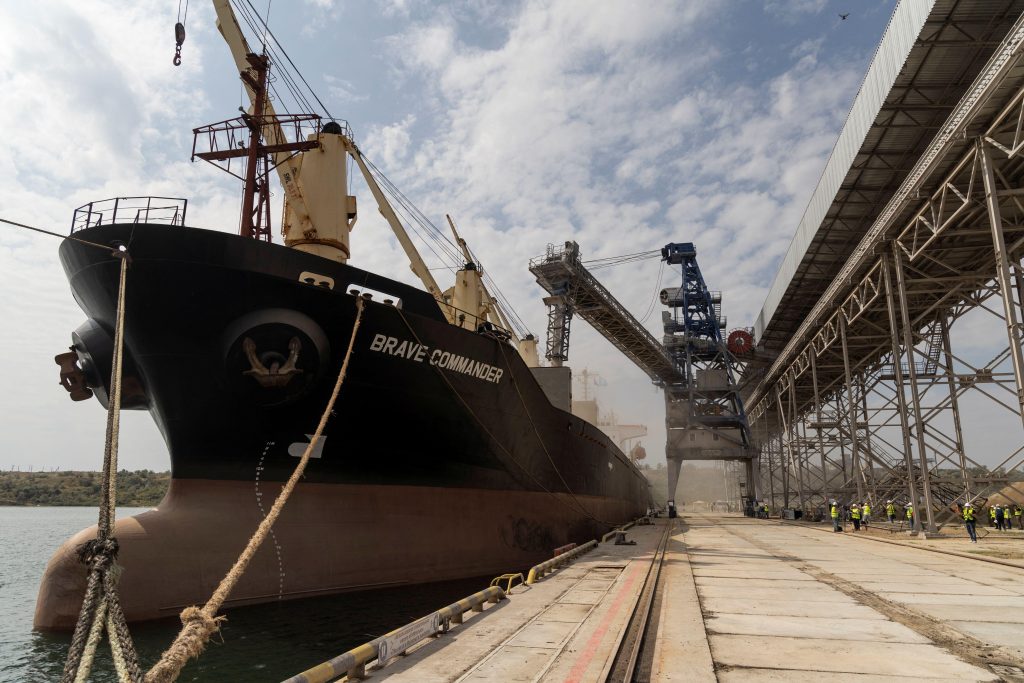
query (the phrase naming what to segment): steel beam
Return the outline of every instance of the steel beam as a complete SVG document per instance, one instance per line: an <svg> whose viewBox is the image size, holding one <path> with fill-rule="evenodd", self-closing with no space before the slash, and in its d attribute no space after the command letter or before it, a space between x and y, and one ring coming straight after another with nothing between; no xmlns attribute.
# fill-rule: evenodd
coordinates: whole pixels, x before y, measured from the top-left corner
<svg viewBox="0 0 1024 683"><path fill-rule="evenodd" d="M917 365L914 358L915 348L913 328L911 322L901 248L897 243L893 243L894 265L897 284L897 292L902 324L902 331L908 371L913 413L915 417L914 430L917 442L922 491L924 502L926 523L922 529L931 533L936 531L932 507L932 496L926 446L924 438L925 423L923 419L920 393L917 381ZM912 502L916 521L923 521L917 500Z"/></svg>
<svg viewBox="0 0 1024 683"><path fill-rule="evenodd" d="M984 141L978 140L978 150L981 160L986 204L995 255L995 274L1003 304L1004 317L1010 349L1010 356L1013 367L1017 397L1022 423L1024 423L1024 349L1022 349L1022 336L1013 294L1009 262L1002 226L1002 221L995 178L990 150Z"/></svg>

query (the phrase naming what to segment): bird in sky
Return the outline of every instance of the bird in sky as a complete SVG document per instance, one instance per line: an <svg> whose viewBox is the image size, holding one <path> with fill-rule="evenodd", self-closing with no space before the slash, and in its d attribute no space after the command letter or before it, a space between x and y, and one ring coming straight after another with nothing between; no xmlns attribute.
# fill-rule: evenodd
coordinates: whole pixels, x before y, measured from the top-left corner
<svg viewBox="0 0 1024 683"><path fill-rule="evenodd" d="M849 17L849 13L840 13L839 15L840 19L844 21Z"/></svg>

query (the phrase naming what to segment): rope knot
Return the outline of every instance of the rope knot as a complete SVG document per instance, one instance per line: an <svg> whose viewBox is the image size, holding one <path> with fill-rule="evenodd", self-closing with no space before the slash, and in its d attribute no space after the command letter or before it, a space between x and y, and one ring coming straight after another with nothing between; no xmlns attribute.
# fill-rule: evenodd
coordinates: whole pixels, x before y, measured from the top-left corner
<svg viewBox="0 0 1024 683"><path fill-rule="evenodd" d="M226 616L222 615L214 617L210 617L199 608L195 606L188 606L180 613L180 618L184 626L192 626L199 629L208 636L218 631L221 623L227 620Z"/></svg>
<svg viewBox="0 0 1024 683"><path fill-rule="evenodd" d="M115 538L109 538L105 539L93 539L82 544L78 549L78 559L84 564L90 565L94 568L101 569L111 565L116 557L119 549L119 544Z"/></svg>

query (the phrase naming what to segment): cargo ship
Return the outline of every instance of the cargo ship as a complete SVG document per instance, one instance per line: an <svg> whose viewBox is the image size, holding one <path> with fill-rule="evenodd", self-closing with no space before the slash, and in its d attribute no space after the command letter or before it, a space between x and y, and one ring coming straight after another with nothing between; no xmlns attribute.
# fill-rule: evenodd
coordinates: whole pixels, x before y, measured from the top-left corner
<svg viewBox="0 0 1024 683"><path fill-rule="evenodd" d="M171 458L171 487L156 509L117 521L121 595L126 617L133 621L166 617L206 600L244 546L305 449L328 400L352 334L358 302L364 308L343 387L326 430L299 486L227 604L238 605L517 571L548 558L555 547L586 540L646 512L651 502L646 481L629 457L595 425L572 414L569 368L540 367L534 338L513 332L463 239L454 237L465 258L452 287L442 290L419 255L345 124L315 115L277 115L267 94L269 59L250 50L226 0L214 0L220 25L253 105L242 117L197 129L194 157L220 164L243 162L245 184L240 235L187 227L187 200L160 198L121 198L88 204L75 212L71 238L60 246L60 260L86 320L72 335L72 347L57 357L62 383L74 399L108 402L120 260L111 251L124 247L129 255L121 409L148 410L165 441ZM358 216L346 175L350 159L358 168L422 283L422 289L350 265L349 235ZM95 534L95 528L83 530L58 549L46 568L37 600L35 627L42 629L73 628L87 577L76 550ZM270 241L269 177L275 171L284 186L283 245Z"/></svg>

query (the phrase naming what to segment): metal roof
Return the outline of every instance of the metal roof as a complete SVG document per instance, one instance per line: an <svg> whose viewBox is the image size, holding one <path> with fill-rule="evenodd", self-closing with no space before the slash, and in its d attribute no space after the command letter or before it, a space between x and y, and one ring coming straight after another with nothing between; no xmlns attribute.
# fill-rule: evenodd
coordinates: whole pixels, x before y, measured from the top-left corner
<svg viewBox="0 0 1024 683"><path fill-rule="evenodd" d="M844 126L773 283L755 326L755 335L769 353L780 351L790 340L875 221L1019 16L1024 12L1024 0L900 0L879 45ZM953 164L957 153L945 156ZM932 168L940 174L946 169Z"/></svg>

